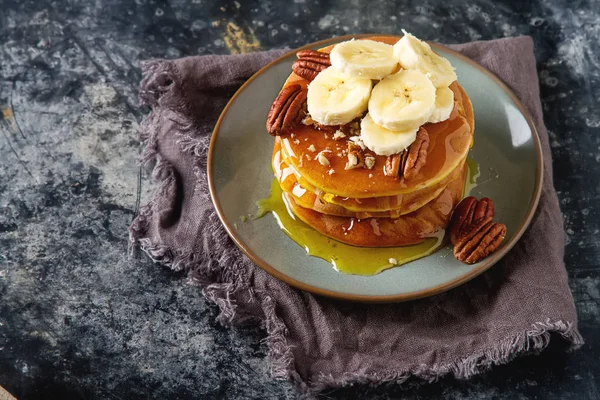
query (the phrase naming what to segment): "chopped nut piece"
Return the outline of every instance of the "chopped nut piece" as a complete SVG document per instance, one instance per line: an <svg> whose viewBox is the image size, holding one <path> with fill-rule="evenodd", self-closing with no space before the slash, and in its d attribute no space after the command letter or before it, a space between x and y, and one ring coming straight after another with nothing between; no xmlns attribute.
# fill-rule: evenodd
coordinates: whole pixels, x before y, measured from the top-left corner
<svg viewBox="0 0 600 400"><path fill-rule="evenodd" d="M300 143L300 140L296 139L292 142L297 145Z"/></svg>
<svg viewBox="0 0 600 400"><path fill-rule="evenodd" d="M369 175L369 178L373 178L373 174L371 172Z"/></svg>
<svg viewBox="0 0 600 400"><path fill-rule="evenodd" d="M351 122L347 127L348 127L348 131L350 135L355 136L360 135L360 123L356 121L355 122Z"/></svg>
<svg viewBox="0 0 600 400"><path fill-rule="evenodd" d="M361 149L364 150L366 149L366 147L362 139L358 136L354 136L350 138L351 141L357 145L360 146Z"/></svg>
<svg viewBox="0 0 600 400"><path fill-rule="evenodd" d="M336 140L340 140L346 137L346 136L341 130L337 130L334 134L333 139Z"/></svg>
<svg viewBox="0 0 600 400"><path fill-rule="evenodd" d="M312 143L308 148L309 151L314 152L316 151L316 149L314 145Z"/></svg>
<svg viewBox="0 0 600 400"><path fill-rule="evenodd" d="M312 125L314 124L314 120L312 119L310 115L306 115L306 117L300 122L305 125Z"/></svg>
<svg viewBox="0 0 600 400"><path fill-rule="evenodd" d="M351 141L348 141L347 144L347 151L350 152L360 152L362 149L358 145Z"/></svg>
<svg viewBox="0 0 600 400"><path fill-rule="evenodd" d="M353 169L358 167L362 167L364 164L364 157L363 152L361 147L353 141L347 141L347 150L342 151L345 154L347 154L348 160L345 167L346 170Z"/></svg>
<svg viewBox="0 0 600 400"><path fill-rule="evenodd" d="M320 151L322 152L319 152L316 158L321 165L326 166L330 166L330 162L325 153L329 154L329 152L324 151Z"/></svg>
<svg viewBox="0 0 600 400"><path fill-rule="evenodd" d="M350 169L355 168L358 164L358 158L355 153L349 153L348 156L348 161L345 167L345 169Z"/></svg>
<svg viewBox="0 0 600 400"><path fill-rule="evenodd" d="M329 175L331 175L335 173L336 172L332 169L331 168L328 172Z"/></svg>
<svg viewBox="0 0 600 400"><path fill-rule="evenodd" d="M398 262L395 258L391 258L387 261L389 261L389 263L394 265L398 264Z"/></svg>
<svg viewBox="0 0 600 400"><path fill-rule="evenodd" d="M375 164L375 159L373 156L369 155L368 154L365 158L364 163L365 168L369 169L369 170L373 168ZM371 173L370 175L372 175Z"/></svg>
<svg viewBox="0 0 600 400"><path fill-rule="evenodd" d="M362 154L358 151L352 151L348 153L348 160L345 166L345 169L348 170L356 168L361 167L364 165Z"/></svg>

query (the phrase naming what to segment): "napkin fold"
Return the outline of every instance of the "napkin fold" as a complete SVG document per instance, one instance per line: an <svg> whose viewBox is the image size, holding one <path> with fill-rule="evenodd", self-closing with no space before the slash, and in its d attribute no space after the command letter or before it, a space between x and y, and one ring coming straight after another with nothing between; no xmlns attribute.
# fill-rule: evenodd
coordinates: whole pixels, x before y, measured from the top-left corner
<svg viewBox="0 0 600 400"><path fill-rule="evenodd" d="M544 181L539 207L528 230L514 248L495 266L470 282L448 292L428 298L405 303L376 305L351 303L320 297L291 288L254 265L234 244L221 225L210 199L206 177L206 155L212 129L225 104L242 83L261 67L283 53L278 51L228 56L202 56L171 60L153 60L142 63L144 76L140 91L141 103L153 109L140 128L145 145L141 161L155 163L154 177L160 181L160 187L151 202L142 208L130 228L130 241L144 250L152 259L173 269L187 271L190 283L201 286L203 295L220 306L219 320L225 324L255 321L264 325L268 334L267 341L274 377L291 379L302 391L314 391L355 383L401 383L414 376L431 382L447 374L464 379L487 370L494 365L508 362L518 355L543 350L553 337L562 337L572 349L584 343L577 329L577 316L563 261L564 237L562 218L552 180L552 163L547 132L543 122L533 44L528 36L450 46L494 72L514 91L532 115L542 143L544 163Z"/></svg>

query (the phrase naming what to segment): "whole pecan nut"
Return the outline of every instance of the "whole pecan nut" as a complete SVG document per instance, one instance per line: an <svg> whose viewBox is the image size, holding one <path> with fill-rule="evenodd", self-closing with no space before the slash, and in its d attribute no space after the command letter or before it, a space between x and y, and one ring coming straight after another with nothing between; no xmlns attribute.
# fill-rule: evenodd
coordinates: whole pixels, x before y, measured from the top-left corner
<svg viewBox="0 0 600 400"><path fill-rule="evenodd" d="M483 198L479 201L474 197L470 196L463 199L454 210L450 224L450 237L451 243L455 245L462 233L469 229L471 225L476 223L487 217L494 218L494 204L492 200L488 198Z"/></svg>
<svg viewBox="0 0 600 400"><path fill-rule="evenodd" d="M392 176L398 179L403 178L407 180L411 179L418 174L420 170L425 164L430 141L428 133L422 126L418 132L415 141L411 144L409 148L400 153L395 154L387 157L384 173L388 176Z"/></svg>
<svg viewBox="0 0 600 400"><path fill-rule="evenodd" d="M288 85L279 94L273 103L268 113L266 127L268 133L274 136L285 133L294 127L305 116L303 111L307 96L307 90L300 85Z"/></svg>
<svg viewBox="0 0 600 400"><path fill-rule="evenodd" d="M332 65L331 64L329 55L330 54L313 50L302 50L296 53L297 59L292 65L292 69L294 73L303 78L310 81L314 80L318 73Z"/></svg>
<svg viewBox="0 0 600 400"><path fill-rule="evenodd" d="M494 222L491 217L485 217L478 222L475 223L459 237L454 247L454 254L455 258L464 263L473 264L483 259L498 249L506 235L506 226L500 223Z"/></svg>

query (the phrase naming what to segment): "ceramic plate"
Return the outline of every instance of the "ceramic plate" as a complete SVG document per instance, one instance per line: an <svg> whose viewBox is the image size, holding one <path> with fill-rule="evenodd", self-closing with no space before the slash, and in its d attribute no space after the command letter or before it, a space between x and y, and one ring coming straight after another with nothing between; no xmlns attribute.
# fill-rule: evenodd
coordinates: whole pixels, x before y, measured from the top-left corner
<svg viewBox="0 0 600 400"><path fill-rule="evenodd" d="M529 223L537 205L541 191L542 169L541 146L531 118L516 97L496 76L467 58L451 50L435 45L435 49L449 60L456 69L459 81L470 97L473 104L475 117L475 144L469 155L479 164L481 175L478 179L479 184L472 193L477 197L488 196L496 203L496 219L506 224L508 231L503 246L491 256L476 265L466 265L455 260L448 245L426 257L372 276L347 275L336 271L331 264L319 258L310 256L281 230L272 214L259 219L240 223L240 216L257 213L256 201L268 196L273 173L270 167L273 139L265 130L265 120L271 104L291 71L291 65L296 58L293 51L274 61L259 71L241 87L225 108L214 130L209 151L208 172L211 195L220 218L226 229L235 242L258 266L292 286L313 293L349 300L377 302L403 301L433 295L450 289L468 281L489 268L504 256L522 235ZM340 37L304 46L316 49L351 38Z"/></svg>

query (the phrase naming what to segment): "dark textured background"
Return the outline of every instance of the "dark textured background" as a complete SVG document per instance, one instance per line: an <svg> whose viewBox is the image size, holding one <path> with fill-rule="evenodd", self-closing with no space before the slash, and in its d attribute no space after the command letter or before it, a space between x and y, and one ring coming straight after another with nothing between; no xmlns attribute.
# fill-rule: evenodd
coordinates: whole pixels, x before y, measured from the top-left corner
<svg viewBox="0 0 600 400"><path fill-rule="evenodd" d="M527 399L540 398L591 399L600 397L600 227L597 213L600 193L600 116L597 110L600 87L599 2L558 0L525 2L406 1L402 2L299 0L294 1L122 0L74 1L0 0L0 207L0 384L20 399L84 399L183 398L271 399L296 397L289 384L269 378L263 331L257 327L227 329L215 323L216 307L203 299L198 289L186 285L185 278L153 264L144 256L127 257L127 228L138 207L137 127L146 111L137 109L138 61L155 57L171 58L199 54L222 54L295 46L347 33L399 33L402 27L425 39L449 43L524 34L534 36L543 105L554 158L554 175L567 230L566 262L579 316L580 331L588 343L578 352L564 354L557 345L540 356L528 356L465 383L451 379L409 390L356 388L327 393L330 398L436 398ZM140 202L145 203L153 189L151 180L143 179Z"/></svg>

